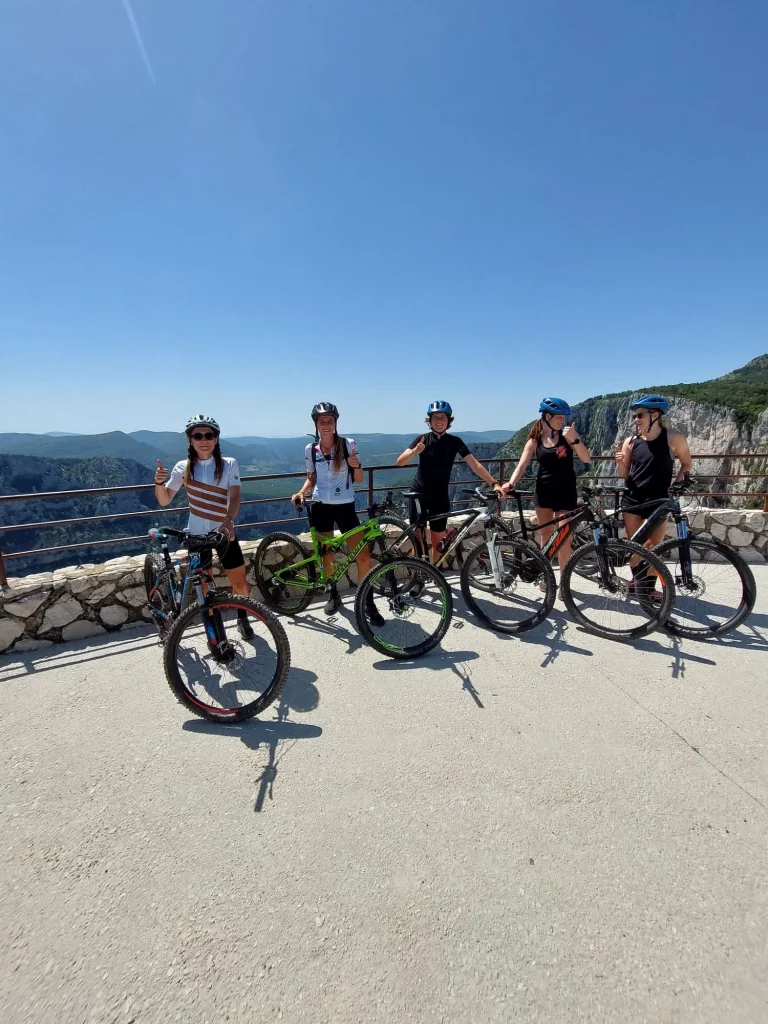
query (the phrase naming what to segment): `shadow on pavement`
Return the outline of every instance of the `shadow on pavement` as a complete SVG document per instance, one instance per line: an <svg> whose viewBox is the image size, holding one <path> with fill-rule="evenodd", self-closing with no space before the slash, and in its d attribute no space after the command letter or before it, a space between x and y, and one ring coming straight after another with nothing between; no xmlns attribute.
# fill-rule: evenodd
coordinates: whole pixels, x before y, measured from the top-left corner
<svg viewBox="0 0 768 1024"><path fill-rule="evenodd" d="M485 707L480 698L480 694L472 683L470 670L462 664L479 659L479 654L474 651L459 651L449 652L437 647L423 656L415 659L385 659L373 664L374 669L380 671L388 671L412 668L425 668L435 671L440 671L448 669L459 678L462 684L462 689L466 691L480 709Z"/></svg>
<svg viewBox="0 0 768 1024"><path fill-rule="evenodd" d="M286 625L306 629L326 635L347 644L347 654L351 654L365 646L365 641L356 630L354 611L343 606L335 615L327 617L317 617L313 616L301 618L296 617L283 620ZM350 624L351 629L344 628L340 619Z"/></svg>
<svg viewBox="0 0 768 1024"><path fill-rule="evenodd" d="M319 726L289 721L288 716L291 710L305 714L319 705L319 692L315 684L318 675L306 669L292 668L278 702L268 709L276 712L275 719L253 718L240 723L226 724L215 723L195 718L184 723L182 728L186 731L208 735L218 735L239 738L249 749L256 750L264 746L267 750L267 762L256 782L258 786L254 809L257 813L262 811L266 800L274 800L274 783L278 773L278 765L298 740L316 738L323 734Z"/></svg>
<svg viewBox="0 0 768 1024"><path fill-rule="evenodd" d="M507 639L517 640L523 643L545 646L549 648L540 664L542 668L549 668L562 653L568 653L592 657L594 652L584 647L577 646L567 640L566 634L569 627L575 624L560 611L554 610L540 626L521 634L509 634L505 635Z"/></svg>
<svg viewBox="0 0 768 1024"><path fill-rule="evenodd" d="M30 652L10 651L3 655L0 661L0 683L28 675L51 671L73 663L81 664L101 660L125 653L129 644L131 651L156 648L161 659L162 649L159 643L156 628L140 624L137 628L116 631L98 636L39 649Z"/></svg>

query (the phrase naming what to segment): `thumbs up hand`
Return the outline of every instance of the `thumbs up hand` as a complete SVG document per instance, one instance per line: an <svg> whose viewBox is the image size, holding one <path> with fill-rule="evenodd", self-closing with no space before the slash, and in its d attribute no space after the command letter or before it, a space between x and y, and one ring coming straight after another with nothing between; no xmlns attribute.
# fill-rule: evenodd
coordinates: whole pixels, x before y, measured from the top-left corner
<svg viewBox="0 0 768 1024"><path fill-rule="evenodd" d="M169 475L168 470L163 465L161 459L157 459L157 468L155 473L154 482L157 485L161 485L165 483Z"/></svg>
<svg viewBox="0 0 768 1024"><path fill-rule="evenodd" d="M413 448L413 452L417 454L421 454L425 448L425 438L426 437L422 436L418 444Z"/></svg>

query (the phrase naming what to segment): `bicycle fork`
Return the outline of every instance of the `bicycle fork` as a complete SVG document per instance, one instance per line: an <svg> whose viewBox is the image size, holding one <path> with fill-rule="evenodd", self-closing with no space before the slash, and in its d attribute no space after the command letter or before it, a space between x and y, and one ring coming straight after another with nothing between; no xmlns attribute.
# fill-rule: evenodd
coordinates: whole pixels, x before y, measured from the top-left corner
<svg viewBox="0 0 768 1024"><path fill-rule="evenodd" d="M497 530L490 530L486 529L485 534L486 544L488 552L490 565L494 581L494 586L499 589L503 586L503 567L500 550L498 543L499 535Z"/></svg>

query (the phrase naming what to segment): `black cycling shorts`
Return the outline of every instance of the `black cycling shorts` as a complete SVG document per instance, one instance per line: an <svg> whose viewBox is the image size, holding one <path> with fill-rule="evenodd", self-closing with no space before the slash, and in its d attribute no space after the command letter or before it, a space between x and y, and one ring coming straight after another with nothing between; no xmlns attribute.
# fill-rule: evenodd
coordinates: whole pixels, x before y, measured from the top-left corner
<svg viewBox="0 0 768 1024"><path fill-rule="evenodd" d="M341 533L345 533L361 525L356 511L354 502L339 504L321 503L312 506L310 514L312 526L320 533L332 534L336 525Z"/></svg>
<svg viewBox="0 0 768 1024"><path fill-rule="evenodd" d="M408 517L410 522L414 523L420 518L427 517L431 531L445 532L447 528L447 520L450 513L450 499L447 490L437 494L425 494L419 499L420 515L417 510L416 499L408 498Z"/></svg>
<svg viewBox="0 0 768 1024"><path fill-rule="evenodd" d="M578 496L575 486L557 487L544 485L536 488L534 496L534 507L550 509L556 512L572 511L578 507Z"/></svg>
<svg viewBox="0 0 768 1024"><path fill-rule="evenodd" d="M632 513L633 508L637 507L649 502L665 500L669 498L669 489L650 488L644 492L636 492L625 490L621 497L621 510ZM637 515L646 518L650 516L654 510L652 506L645 509L641 508Z"/></svg>
<svg viewBox="0 0 768 1024"><path fill-rule="evenodd" d="M216 552L222 567L225 571L239 568L245 565L245 561L243 553L238 540L236 538L230 542L226 542L216 547ZM212 553L211 548L201 552L201 568L209 568L212 564Z"/></svg>

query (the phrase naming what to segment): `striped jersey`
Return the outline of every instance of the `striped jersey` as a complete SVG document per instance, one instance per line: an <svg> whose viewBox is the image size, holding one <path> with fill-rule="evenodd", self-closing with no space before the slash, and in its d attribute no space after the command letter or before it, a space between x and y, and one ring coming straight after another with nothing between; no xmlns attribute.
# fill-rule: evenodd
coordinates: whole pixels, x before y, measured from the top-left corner
<svg viewBox="0 0 768 1024"><path fill-rule="evenodd" d="M229 505L229 487L240 487L240 475L237 460L224 456L223 461L223 472L220 480L214 480L215 462L213 457L207 460L197 460L193 468L193 480L184 485L185 460L177 462L172 471L166 484L167 488L175 494L181 486L185 485L190 508L190 513L187 528L192 534L205 534L215 529L226 518Z"/></svg>

